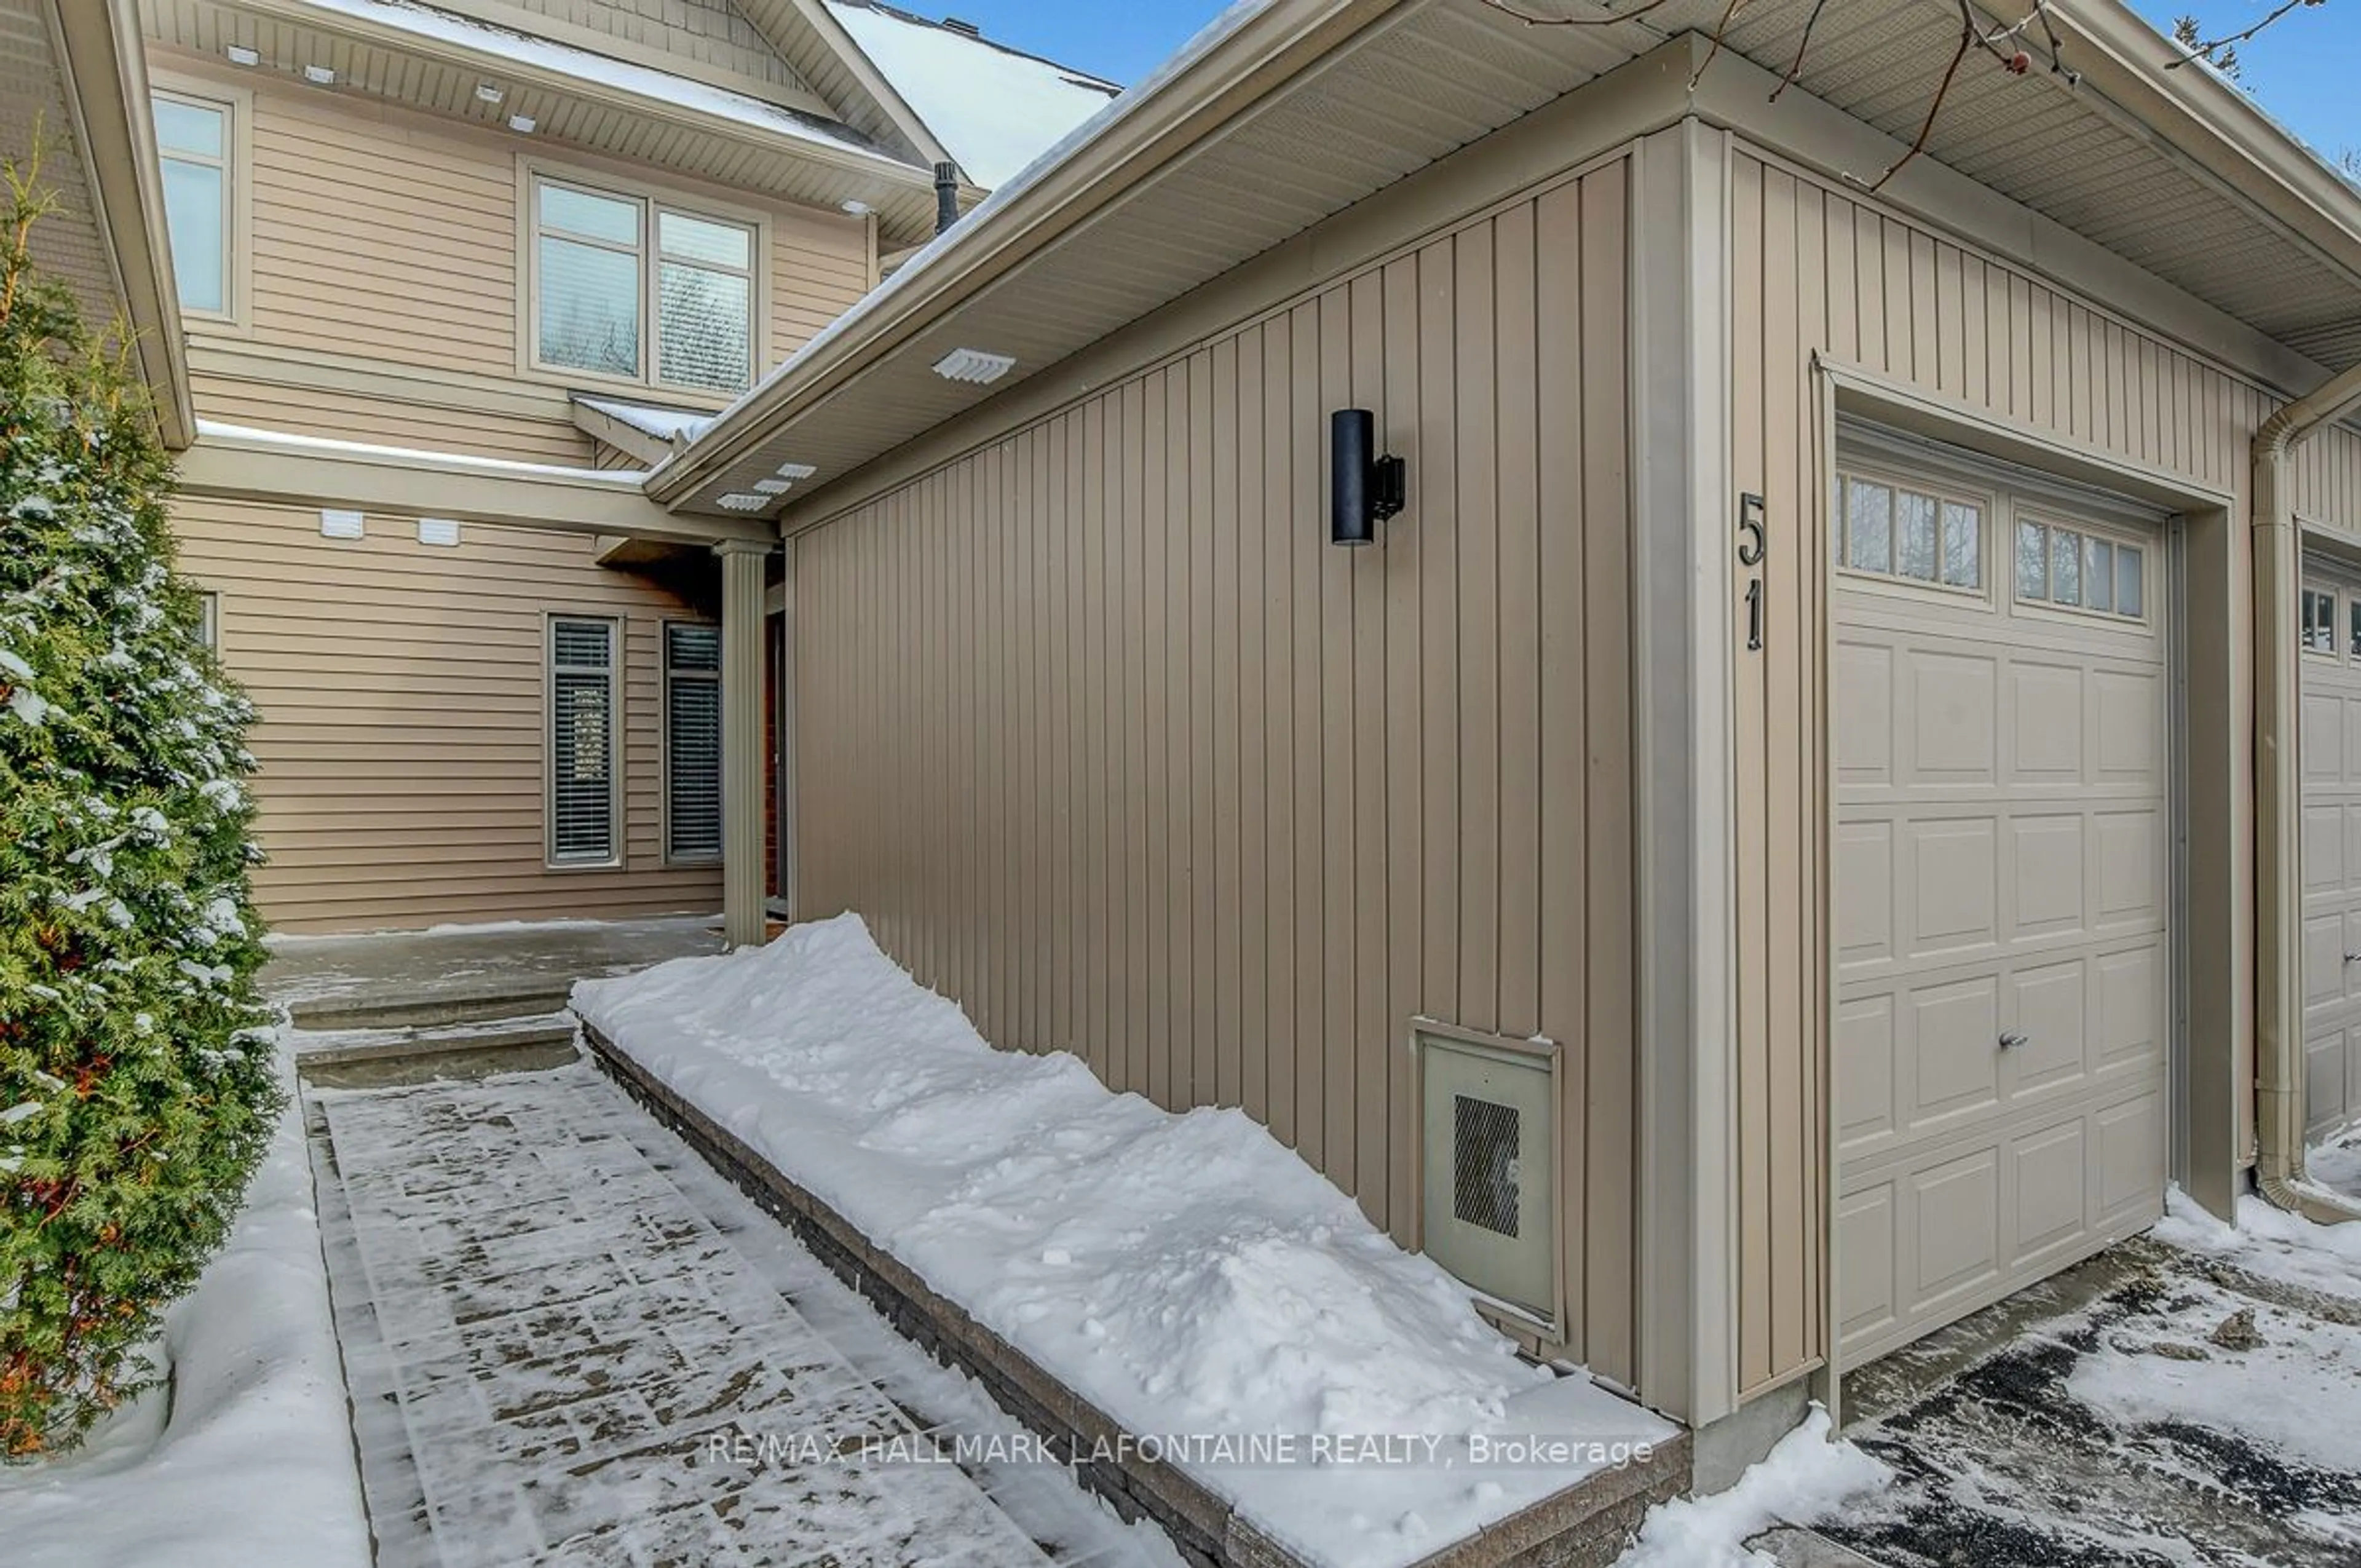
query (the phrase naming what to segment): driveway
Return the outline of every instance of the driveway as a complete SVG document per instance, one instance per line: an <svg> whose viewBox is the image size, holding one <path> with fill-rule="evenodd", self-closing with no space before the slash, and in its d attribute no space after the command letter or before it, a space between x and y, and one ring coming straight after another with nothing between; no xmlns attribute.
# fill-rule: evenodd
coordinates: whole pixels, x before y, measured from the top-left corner
<svg viewBox="0 0 2361 1568"><path fill-rule="evenodd" d="M2298 1268L2273 1268L2269 1256L2237 1253L2245 1266L2142 1237L1856 1375L1847 1384L1857 1421L1847 1433L1895 1472L1894 1485L1816 1523L1817 1533L1888 1568L2180 1568L2189 1565L2312 1564L2347 1568L2361 1561L2361 1276L2301 1258ZM2353 1299L2296 1281L2350 1278Z"/></svg>

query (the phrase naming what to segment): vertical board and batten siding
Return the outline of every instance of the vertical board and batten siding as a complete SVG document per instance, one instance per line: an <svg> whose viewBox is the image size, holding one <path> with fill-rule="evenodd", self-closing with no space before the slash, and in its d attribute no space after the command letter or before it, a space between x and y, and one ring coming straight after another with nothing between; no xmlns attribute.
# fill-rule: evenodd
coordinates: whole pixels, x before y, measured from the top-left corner
<svg viewBox="0 0 2361 1568"><path fill-rule="evenodd" d="M466 920L708 912L719 906L717 867L666 868L660 834L660 623L698 613L638 576L593 567L589 538L467 525L458 548L425 546L395 521L372 518L363 541L324 539L315 512L183 500L175 518L182 566L204 586L220 585L219 647L259 711L248 745L258 760L259 838L271 858L255 877L261 907L275 927L291 931L381 928ZM545 610L620 618L623 624L620 699L624 866L619 871L544 870Z"/></svg>
<svg viewBox="0 0 2361 1568"><path fill-rule="evenodd" d="M719 870L664 865L661 838L660 622L704 613L648 577L598 566L591 538L468 524L457 549L419 545L412 517L371 516L360 543L323 539L315 513L257 505L181 502L173 509L185 566L219 598L224 656L258 702L260 838L272 858L257 881L266 916L286 930L365 929L510 917L620 916L719 907ZM252 93L251 243L242 324L190 322L192 335L225 366L290 355L365 377L384 367L386 396L206 372L194 378L197 411L206 419L305 435L571 466L609 467L616 456L572 424L563 386L517 372L519 154L560 152L332 93L212 77ZM614 871L545 870L544 619L550 611L625 616L623 868ZM867 287L867 227L858 221L741 197L734 204L767 213L771 245L764 364L776 363ZM441 406L431 374L467 378Z"/></svg>
<svg viewBox="0 0 2361 1568"><path fill-rule="evenodd" d="M1620 161L1545 188L1251 321L796 538L799 916L858 909L894 955L963 1005L998 1045L1076 1052L1109 1083L1173 1108L1237 1104L1402 1235L1412 1224L1417 1125L1407 1032L1413 1015L1570 1046L1560 1132L1569 1350L1606 1376L1633 1374L1633 882L1627 396L1627 181ZM1329 545L1323 441L1332 410L1374 408L1384 443L1408 460L1409 507L1367 551Z"/></svg>
<svg viewBox="0 0 2361 1568"><path fill-rule="evenodd" d="M1827 1350L1822 1296L1828 1157L1823 1069L1830 940L1821 900L1831 812L1825 780L1828 583L1820 499L1828 483L1810 366L1817 352L2053 433L2058 438L2244 498L2250 485L2250 439L2279 399L2091 302L1741 146L1730 161L1733 486L1765 495L1773 546L1764 568L1769 646L1735 664L1739 985L1740 1387L1755 1394L1818 1364ZM2361 537L2361 434L2335 426L2302 447L2296 461L2298 509L2307 521Z"/></svg>

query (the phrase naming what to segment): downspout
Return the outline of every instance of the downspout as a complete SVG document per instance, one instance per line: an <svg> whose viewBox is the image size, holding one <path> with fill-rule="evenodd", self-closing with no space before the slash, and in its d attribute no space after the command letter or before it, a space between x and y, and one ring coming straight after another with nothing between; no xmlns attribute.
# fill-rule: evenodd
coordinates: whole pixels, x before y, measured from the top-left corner
<svg viewBox="0 0 2361 1568"><path fill-rule="evenodd" d="M2290 461L2293 449L2323 425L2361 406L2361 366L2356 366L2270 415L2253 438L2252 558L2257 682L2256 695L2257 974L2256 1052L2257 1186L2264 1198L2276 1206L2326 1223L2361 1219L2361 1207L2349 1207L2304 1184L2304 1120L2301 916L2300 773L2295 755L2300 693L2297 608L2302 543L2293 507Z"/></svg>

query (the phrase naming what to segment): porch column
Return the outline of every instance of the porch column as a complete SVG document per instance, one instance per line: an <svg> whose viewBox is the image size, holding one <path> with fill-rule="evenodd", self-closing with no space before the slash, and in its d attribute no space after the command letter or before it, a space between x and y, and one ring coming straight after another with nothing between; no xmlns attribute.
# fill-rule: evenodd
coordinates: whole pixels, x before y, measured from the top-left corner
<svg viewBox="0 0 2361 1568"><path fill-rule="evenodd" d="M765 931L763 712L764 563L774 546L767 542L727 541L713 545L721 562L722 840L724 937L730 948L762 944Z"/></svg>

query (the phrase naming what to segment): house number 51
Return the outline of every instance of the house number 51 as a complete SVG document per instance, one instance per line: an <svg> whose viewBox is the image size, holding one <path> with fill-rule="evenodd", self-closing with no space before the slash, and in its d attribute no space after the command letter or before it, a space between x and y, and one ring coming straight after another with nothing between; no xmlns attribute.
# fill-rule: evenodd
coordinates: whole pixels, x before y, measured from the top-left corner
<svg viewBox="0 0 2361 1568"><path fill-rule="evenodd" d="M1763 497L1753 493L1741 493L1736 525L1736 554L1739 565L1749 573L1745 589L1748 623L1747 650L1761 651L1764 646L1764 585L1761 571L1767 549Z"/></svg>

